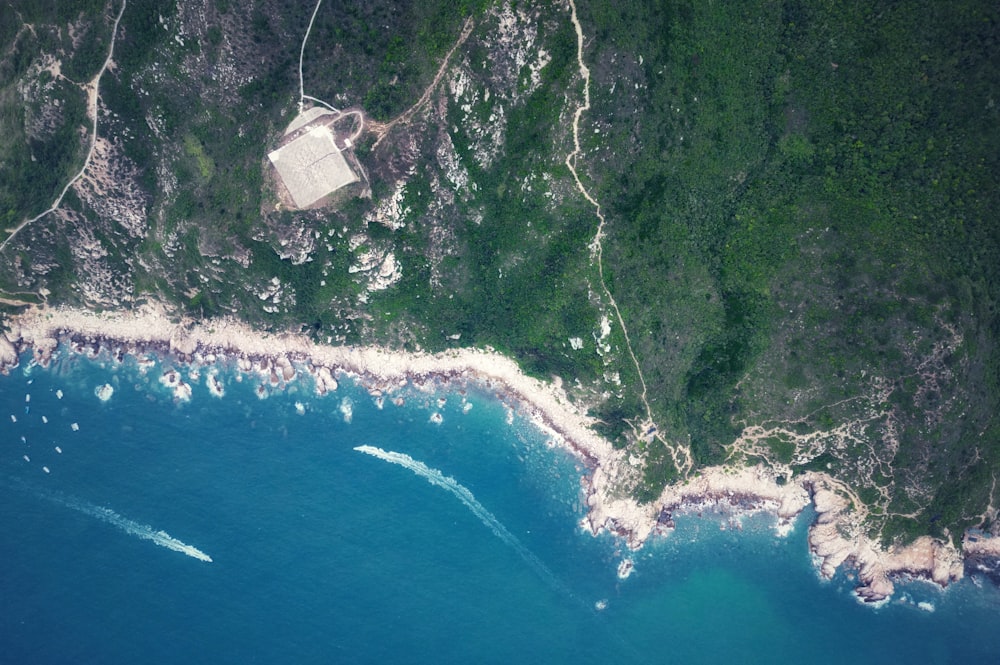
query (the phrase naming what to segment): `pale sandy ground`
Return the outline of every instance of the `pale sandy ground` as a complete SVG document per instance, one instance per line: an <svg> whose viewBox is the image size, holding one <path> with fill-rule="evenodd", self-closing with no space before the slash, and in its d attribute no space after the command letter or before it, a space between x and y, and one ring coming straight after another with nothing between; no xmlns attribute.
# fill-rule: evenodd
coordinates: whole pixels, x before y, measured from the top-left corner
<svg viewBox="0 0 1000 665"><path fill-rule="evenodd" d="M969 555L973 554L996 557L1000 558L1000 537L994 538L979 538L973 541L967 534L963 541L963 552Z"/></svg>
<svg viewBox="0 0 1000 665"><path fill-rule="evenodd" d="M856 591L859 597L869 602L883 601L893 594L894 587L892 576L908 575L931 580L943 587L964 577L964 565L962 555L953 545L925 536L903 546L885 549L878 543L865 536L863 525L857 522L847 499L835 491L835 482L825 474L810 473L803 475L802 482L812 490L812 498L818 517L809 534L810 549L819 559L820 572L828 578L843 564L850 563L857 568L860 585Z"/></svg>
<svg viewBox="0 0 1000 665"><path fill-rule="evenodd" d="M721 504L736 512L767 511L778 516L778 532L786 532L792 520L811 500L820 516L810 529L809 542L823 576L831 576L841 565L855 565L859 574L858 597L871 602L883 600L893 593L892 577L904 574L928 578L943 586L963 576L962 555L952 546L925 536L904 547L885 549L868 539L835 481L825 474L807 473L783 485L764 467L715 467L701 470L686 481L667 487L656 501L641 506L622 489L637 471L637 464L593 431L594 419L579 411L557 383L546 383L524 375L513 361L494 352L463 348L437 354L397 352L375 347L336 347L319 345L299 334L258 332L235 320L218 319L201 322L172 320L159 305L147 305L134 312L96 313L78 309L35 308L8 320L9 332L0 336L0 369L16 366L19 352L32 350L36 362L45 363L60 339L91 347L101 344L119 354L155 348L172 352L181 360L209 364L221 357L235 359L240 370L258 373L273 386L294 380L299 369L311 373L319 394L337 389L337 372L359 377L371 393L381 395L408 384L437 379L473 381L502 393L507 400L514 401L555 441L582 458L593 471L587 484L589 512L582 525L595 534L606 529L622 537L636 550L660 527L660 517L667 512L708 503ZM981 539L971 543L967 537L964 550L969 553L1000 555L1000 539ZM176 370L168 369L160 381L174 388L179 399L188 399L191 390ZM222 395L222 384L209 380L211 392Z"/></svg>

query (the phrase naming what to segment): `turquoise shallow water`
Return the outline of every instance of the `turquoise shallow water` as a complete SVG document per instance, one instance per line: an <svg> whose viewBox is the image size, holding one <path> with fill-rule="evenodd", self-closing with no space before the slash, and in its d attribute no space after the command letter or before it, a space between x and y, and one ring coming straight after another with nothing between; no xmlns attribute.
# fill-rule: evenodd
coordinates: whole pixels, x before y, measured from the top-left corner
<svg viewBox="0 0 1000 665"><path fill-rule="evenodd" d="M320 399L305 380L259 400L255 381L222 368L225 398L211 397L202 376L189 403L178 403L159 381L161 365L143 373L134 362L117 364L61 354L51 370L23 364L0 384L0 662L466 663L471 662L829 663L943 662L1000 658L1000 592L966 580L943 593L921 582L904 586L898 602L875 611L854 601L846 577L824 583L815 574L805 546L805 521L786 539L775 538L765 517L745 521L743 531L721 530L723 515L681 516L676 532L636 553L636 571L625 582L616 579L621 544L581 532L580 465L516 415L509 425L507 407L485 391L403 392L406 404L377 406L366 392L345 380L337 392ZM406 455L403 465L355 450L362 445ZM93 390L108 382L116 391L106 403ZM933 604L934 612L917 609L918 601ZM352 403L349 424L340 407Z"/></svg>

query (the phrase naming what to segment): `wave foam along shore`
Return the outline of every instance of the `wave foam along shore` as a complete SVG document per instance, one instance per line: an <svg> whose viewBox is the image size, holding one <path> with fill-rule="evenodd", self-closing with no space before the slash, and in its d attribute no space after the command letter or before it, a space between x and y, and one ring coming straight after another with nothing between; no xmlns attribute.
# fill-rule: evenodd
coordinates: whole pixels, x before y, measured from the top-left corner
<svg viewBox="0 0 1000 665"><path fill-rule="evenodd" d="M393 351L376 347L335 347L318 345L300 333L262 333L235 319L174 322L159 303L148 303L133 311L97 313L79 309L35 307L7 320L11 331L0 335L0 370L16 366L20 352L33 351L35 363L46 364L62 339L90 354L103 343L125 346L125 351L139 356L150 351L173 354L183 361L231 356L242 366L289 378L289 359L304 366L316 380L317 393L336 389L335 371L359 378L368 388L389 392L409 383L435 378L478 382L503 392L503 398L517 402L540 428L552 434L552 439L583 459L592 472L585 480L589 512L583 523L594 534L606 529L625 539L630 547L637 550L658 528L660 515L672 509L712 501L733 506L733 510L765 510L775 513L785 524L812 501L821 517L810 528L810 546L823 560L823 574L844 564L859 568L859 596L873 602L892 594L891 575L919 575L943 585L962 577L961 556L951 544L927 539L887 551L864 534L847 510L822 510L823 499L838 493L838 483L826 474L811 472L781 486L771 471L761 466L742 468L717 467L702 469L682 483L666 487L657 501L640 504L623 489L638 471L628 458L592 429L596 421L571 402L557 381L551 385L523 374L514 361L491 350L457 349L436 354Z"/></svg>
<svg viewBox="0 0 1000 665"><path fill-rule="evenodd" d="M235 319L217 319L200 323L175 323L159 306L147 305L138 311L96 313L83 310L59 308L51 309L35 308L9 320L11 329L5 341L14 351L0 356L8 368L17 364L17 353L30 349L35 352L36 361L45 362L57 345L59 337L84 338L93 342L112 341L128 345L157 347L186 357L202 354L231 353L245 358L272 359L277 363L288 358L310 362L314 373L324 379L323 389L336 390L336 382L330 376L331 369L362 376L369 382L391 389L410 379L431 376L479 378L486 382L496 382L529 404L553 426L570 434L583 453L596 457L612 453L610 444L588 428L595 420L578 412L560 390L524 375L514 361L494 352L470 349L461 349L438 354L396 352L376 347L334 347L318 345L302 335L289 333L277 334L257 332Z"/></svg>

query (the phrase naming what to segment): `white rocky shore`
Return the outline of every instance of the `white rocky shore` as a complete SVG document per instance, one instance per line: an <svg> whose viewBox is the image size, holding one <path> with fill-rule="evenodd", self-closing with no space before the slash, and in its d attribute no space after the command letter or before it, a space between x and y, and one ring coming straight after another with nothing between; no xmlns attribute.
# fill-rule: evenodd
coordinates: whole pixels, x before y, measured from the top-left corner
<svg viewBox="0 0 1000 665"><path fill-rule="evenodd" d="M494 389L523 409L555 441L573 451L592 471L586 483L589 511L582 524L595 535L605 529L625 539L630 547L638 550L651 535L670 527L672 511L709 504L721 505L737 513L767 511L777 516L779 533L788 529L793 519L812 501L819 516L810 528L809 542L822 574L829 577L842 565L853 565L859 573L858 597L870 603L884 600L893 594L893 578L901 575L925 578L944 586L963 577L963 556L953 545L924 536L904 547L885 549L867 536L848 498L849 490L824 473L807 473L783 484L765 467L712 467L665 489L656 501L641 505L622 489L622 479L632 477L636 470L632 460L593 431L594 419L579 410L559 386L526 376L513 361L494 352L471 349L451 350L437 354L400 352L373 347L336 347L320 345L299 334L258 332L237 320L175 321L161 307L153 303L134 311L97 313L80 309L34 308L7 320L8 332L0 335L0 370L16 367L19 354L31 350L35 363L46 364L60 341L89 354L104 346L117 356L155 351L172 354L180 361L208 366L220 359L234 360L241 370L260 374L263 380L261 390L294 380L299 370L312 374L318 394L337 390L336 373L358 377L369 390L385 394L408 384L436 380L474 381ZM1000 539L980 538L965 544L965 552L1000 556ZM173 369L161 379L187 400L191 389ZM211 371L210 390L220 397L224 390Z"/></svg>
<svg viewBox="0 0 1000 665"><path fill-rule="evenodd" d="M818 516L809 533L810 548L819 559L820 571L826 577L832 576L840 566L848 563L857 568L860 585L855 589L858 596L867 602L878 602L888 599L894 592L893 577L906 576L928 579L943 587L964 577L964 564L962 554L951 544L925 536L905 545L886 549L865 534L863 523L858 520L848 500L838 490L838 483L825 474L807 473L800 482L811 489L813 503Z"/></svg>

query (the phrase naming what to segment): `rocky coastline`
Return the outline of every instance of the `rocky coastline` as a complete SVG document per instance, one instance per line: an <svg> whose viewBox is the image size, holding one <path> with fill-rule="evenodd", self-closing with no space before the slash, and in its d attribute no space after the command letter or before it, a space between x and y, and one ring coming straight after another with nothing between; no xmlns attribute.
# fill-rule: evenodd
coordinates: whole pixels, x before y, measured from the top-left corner
<svg viewBox="0 0 1000 665"><path fill-rule="evenodd" d="M337 375L354 377L379 399L404 386L472 381L497 392L504 401L524 411L556 443L576 454L591 472L582 479L589 509L581 525L594 535L606 530L625 540L631 549L638 549L652 536L670 531L675 513L713 504L737 515L766 511L776 516L778 533L785 533L804 508L812 503L818 516L809 529L809 545L822 576L829 577L845 565L857 569L857 596L867 603L880 603L893 596L895 580L917 577L945 587L968 573L978 572L1000 581L1000 538L967 534L961 552L951 544L925 536L903 546L886 548L868 537L846 489L826 473L808 472L783 483L765 466L703 468L686 480L665 488L657 500L641 505L624 488L637 471L637 463L593 431L594 420L571 402L560 386L525 376L512 360L489 350L462 349L436 354L393 351L375 347L334 347L319 345L300 334L258 332L239 321L226 319L205 321L173 320L162 307L152 303L135 311L99 313L70 308L34 308L6 321L7 332L0 335L0 368L4 373L17 366L21 355L30 351L34 363L47 366L59 344L92 358L105 349L118 361L129 355L141 358L151 354L208 369L221 360L233 361L241 372L258 374L264 386L280 387L304 371L311 375L318 394L337 390ZM180 399L188 399L191 391L180 372L169 369L160 380ZM212 394L222 396L223 388L210 368L206 377Z"/></svg>

